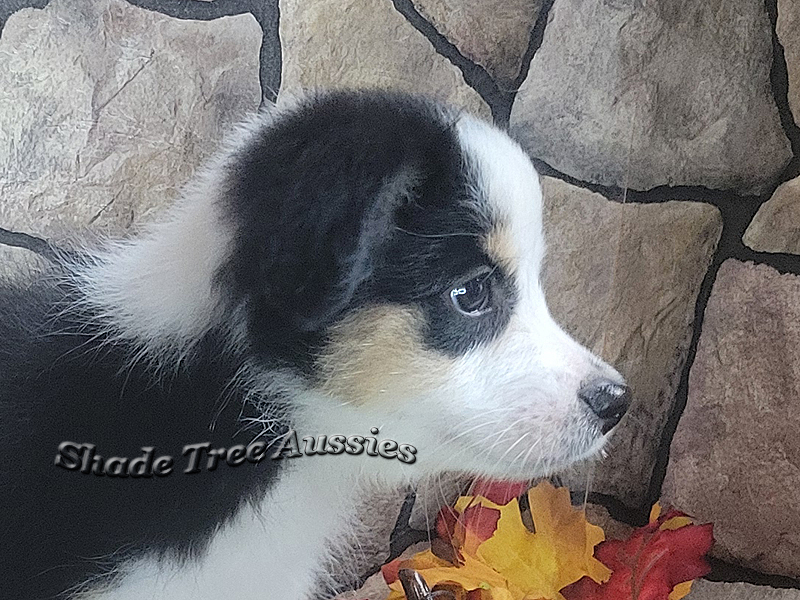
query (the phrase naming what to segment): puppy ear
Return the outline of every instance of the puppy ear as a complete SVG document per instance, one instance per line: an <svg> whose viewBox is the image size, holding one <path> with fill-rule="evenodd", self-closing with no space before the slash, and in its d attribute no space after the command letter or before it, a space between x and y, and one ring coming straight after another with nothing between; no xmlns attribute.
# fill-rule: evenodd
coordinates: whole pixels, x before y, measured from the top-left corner
<svg viewBox="0 0 800 600"><path fill-rule="evenodd" d="M425 192L429 182L447 169L446 161L459 160L454 138L428 104L411 102L407 98L341 94L325 98L284 117L260 134L239 157L232 173L231 209L237 237L229 268L238 295L246 301L252 322L265 337L285 328L306 333L320 331L332 323L354 299L361 285L372 274L382 241L394 233L397 209Z"/></svg>

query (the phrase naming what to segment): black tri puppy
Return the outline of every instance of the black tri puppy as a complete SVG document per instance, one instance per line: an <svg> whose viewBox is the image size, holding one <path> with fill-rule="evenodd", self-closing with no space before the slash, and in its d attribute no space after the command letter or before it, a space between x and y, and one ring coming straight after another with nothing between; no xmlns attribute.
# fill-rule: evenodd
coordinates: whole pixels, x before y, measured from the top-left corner
<svg viewBox="0 0 800 600"><path fill-rule="evenodd" d="M0 413L2 520L0 524L0 596L16 600L59 597L86 600L303 600L330 594L330 564L359 538L354 509L369 488L402 486L445 471L524 479L547 474L599 451L627 408L630 395L619 374L565 334L549 315L539 280L543 249L540 179L524 151L502 131L473 117L426 100L393 94L336 92L312 97L255 117L188 188L172 210L136 238L77 251L47 272L0 285ZM281 447L290 428L303 436L369 437L374 427L378 436L416 449L413 463L348 452L227 464L218 452L216 468L185 473L187 444L231 455L232 447L263 443L262 453ZM113 457L173 457L172 471L149 477L95 475L54 463L61 443L91 444L104 462Z"/></svg>

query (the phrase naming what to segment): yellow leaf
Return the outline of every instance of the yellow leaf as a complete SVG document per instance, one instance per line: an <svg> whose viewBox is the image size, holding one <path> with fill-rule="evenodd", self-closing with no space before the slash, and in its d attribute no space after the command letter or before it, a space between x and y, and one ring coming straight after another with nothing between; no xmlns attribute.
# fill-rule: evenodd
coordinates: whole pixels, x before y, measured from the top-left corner
<svg viewBox="0 0 800 600"><path fill-rule="evenodd" d="M684 515L674 517L666 521L660 525L659 529L663 531L668 530L675 530L688 525L692 525L694 521L689 517ZM651 509L649 517L649 523L653 523L657 521L661 515L662 508L659 502L656 502Z"/></svg>
<svg viewBox="0 0 800 600"><path fill-rule="evenodd" d="M668 596L668 600L680 600L689 594L693 581L686 581L675 586L672 591Z"/></svg>
<svg viewBox="0 0 800 600"><path fill-rule="evenodd" d="M587 575L598 583L607 580L612 572L593 556L594 547L605 539L602 529L588 523L583 512L572 506L567 488L555 488L548 482L543 482L527 492L536 530L533 534L523 525L518 501L514 499L502 506L480 496L458 498L454 512L463 517L466 511L476 506L492 510L484 512L471 510L470 517L459 530L464 534L454 536L464 564L456 566L435 556L429 551L418 554L401 564L401 568L412 568L418 571L431 589L438 585L469 591L480 590L480 600L564 600L559 590ZM475 521L491 514L497 521L497 527L487 540L476 534L486 529ZM404 599L401 582L395 581L390 586L392 592L388 600Z"/></svg>
<svg viewBox="0 0 800 600"><path fill-rule="evenodd" d="M692 518L685 516L676 516L666 521L660 525L659 529L663 531L670 530L675 530L688 525L692 525L693 523Z"/></svg>
<svg viewBox="0 0 800 600"><path fill-rule="evenodd" d="M510 584L522 590L527 598L540 598L548 600L564 600L559 590L587 575L599 583L610 578L610 570L593 557L594 546L605 539L602 529L588 523L582 512L571 506L568 489L564 488L555 489L549 482L543 482L528 492L528 497L535 524L536 534L527 531L521 519L516 499L503 506L493 506L501 511L496 533L477 548L478 557L507 579Z"/></svg>
<svg viewBox="0 0 800 600"><path fill-rule="evenodd" d="M509 590L502 588L495 588L491 590L491 596L492 600L515 600L514 596L513 596Z"/></svg>
<svg viewBox="0 0 800 600"><path fill-rule="evenodd" d="M652 506L649 517L649 522L652 523L656 521L660 516L662 508L661 507L660 502L657 502Z"/></svg>
<svg viewBox="0 0 800 600"><path fill-rule="evenodd" d="M456 567L437 558L429 551L425 551L402 563L402 568L414 568L421 574L430 588L438 584L451 582L460 585L467 591L482 588L492 591L492 600L522 600L525 596L523 592L511 584L501 575L491 567L468 555L464 557L465 562L462 566ZM402 585L398 580L388 586L394 591L388 600L398 600L404 598L402 591ZM505 590L502 594L499 590Z"/></svg>

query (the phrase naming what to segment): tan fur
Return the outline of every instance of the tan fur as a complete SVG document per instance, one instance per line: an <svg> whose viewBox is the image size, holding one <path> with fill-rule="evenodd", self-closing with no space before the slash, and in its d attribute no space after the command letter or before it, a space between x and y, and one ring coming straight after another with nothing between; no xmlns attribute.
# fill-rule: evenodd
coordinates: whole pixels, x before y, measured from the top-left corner
<svg viewBox="0 0 800 600"><path fill-rule="evenodd" d="M491 259L502 267L507 273L512 274L517 271L518 255L518 251L510 228L502 223L496 223L488 234L484 238L483 242L484 248Z"/></svg>
<svg viewBox="0 0 800 600"><path fill-rule="evenodd" d="M363 404L379 401L384 398L394 401L437 387L447 380L451 360L436 352L425 348L421 339L423 317L420 311L408 307L387 305L372 307L356 313L330 329L331 340L317 363L322 382L322 391L348 403Z"/></svg>

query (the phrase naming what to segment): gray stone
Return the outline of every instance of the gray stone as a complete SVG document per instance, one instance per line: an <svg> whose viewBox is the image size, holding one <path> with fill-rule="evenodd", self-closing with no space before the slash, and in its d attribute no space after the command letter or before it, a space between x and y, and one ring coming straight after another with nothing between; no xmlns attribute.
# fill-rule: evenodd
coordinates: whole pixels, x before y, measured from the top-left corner
<svg viewBox="0 0 800 600"><path fill-rule="evenodd" d="M244 114L257 109L260 99L258 68L261 29L250 14L204 22L181 20L132 6L122 0L53 0L44 10L23 9L9 17L0 39L0 204L0 226L59 238L82 227L109 233L122 232L174 198L200 162L216 148L223 133Z"/></svg>
<svg viewBox="0 0 800 600"><path fill-rule="evenodd" d="M788 99L791 110L797 119L800 114L800 8L794 0L777 0L778 15L776 27L777 36L784 50L784 55L788 73Z"/></svg>
<svg viewBox="0 0 800 600"><path fill-rule="evenodd" d="M627 416L608 445L609 458L597 464L585 465L562 476L572 489L584 489L591 476L591 490L612 495L632 507L639 507L645 499L663 427L673 406L674 396L690 340L697 294L722 230L719 210L708 204L674 201L656 204L622 204L551 178L544 178L545 224L548 251L543 278L548 302L555 319L573 336L618 369L631 385L635 400Z"/></svg>
<svg viewBox="0 0 800 600"><path fill-rule="evenodd" d="M592 524L600 527L604 530L606 540L614 540L627 539L634 530L634 527L625 523L615 520L610 514L606 508L600 505L588 503L585 507L586 520Z"/></svg>
<svg viewBox="0 0 800 600"><path fill-rule="evenodd" d="M465 83L462 73L451 63L436 52L428 40L411 25L393 6L391 0L341 0L337 2L310 2L306 0L280 0L280 32L283 60L281 95L292 94L315 88L386 88L426 94L486 117L490 115L489 108L477 93Z"/></svg>
<svg viewBox="0 0 800 600"><path fill-rule="evenodd" d="M800 590L792 589L778 589L766 586L760 586L738 582L734 583L714 582L699 580L692 583L692 589L687 600L800 600Z"/></svg>
<svg viewBox="0 0 800 600"><path fill-rule="evenodd" d="M543 0L412 0L416 9L467 58L482 66L507 89L521 71L523 58L529 45L531 33L542 7Z"/></svg>
<svg viewBox="0 0 800 600"><path fill-rule="evenodd" d="M690 373L688 402L671 445L670 459L662 493L665 501L703 521L714 522L716 543L712 551L717 557L764 572L799 577L800 569L800 419L796 401L800 395L800 276L780 274L768 266L730 260L721 265L706 311L697 354Z"/></svg>
<svg viewBox="0 0 800 600"><path fill-rule="evenodd" d="M510 125L531 153L560 171L581 180L640 190L663 185L700 185L713 188L760 192L773 185L791 157L790 143L782 130L769 79L773 36L763 0L707 0L699 3L680 0L558 0L553 7L543 40L513 107Z"/></svg>
<svg viewBox="0 0 800 600"><path fill-rule="evenodd" d="M800 254L800 176L779 186L771 198L761 206L744 234L743 240L745 244L756 251L789 253Z"/></svg>

